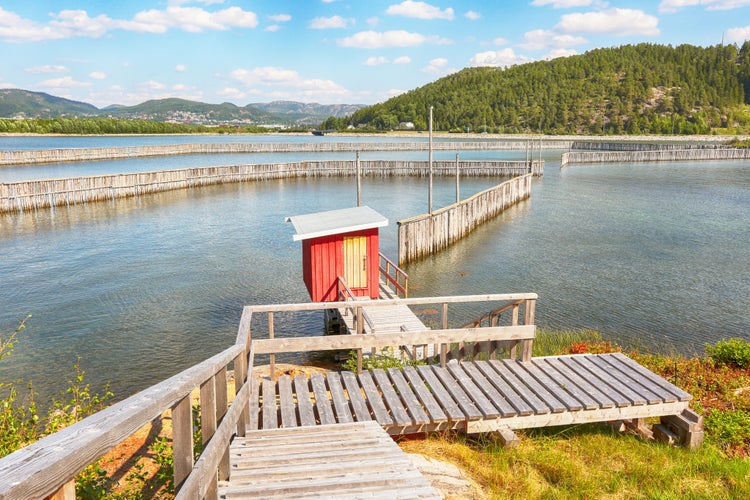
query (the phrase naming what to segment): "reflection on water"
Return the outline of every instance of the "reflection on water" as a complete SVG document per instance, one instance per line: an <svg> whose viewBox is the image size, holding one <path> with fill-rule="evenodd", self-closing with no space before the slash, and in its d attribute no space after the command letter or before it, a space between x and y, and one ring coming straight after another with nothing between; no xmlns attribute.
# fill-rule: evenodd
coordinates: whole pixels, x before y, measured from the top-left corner
<svg viewBox="0 0 750 500"><path fill-rule="evenodd" d="M243 304L308 302L301 276L300 249L284 216L352 206L356 202L353 178L246 183L164 193L125 200L0 216L0 331L11 331L28 312L34 315L11 357L0 362L0 380L31 379L43 396L62 389L72 376L77 355L95 388L109 380L117 396L126 396L220 351L233 342ZM750 244L750 174L746 162L573 166L558 172L559 154L548 153L546 176L533 182L532 197L493 220L448 250L407 267L414 296L533 291L539 293L538 325L567 328L594 328L619 342L687 353L702 351L704 343L732 336L750 338L750 281L746 279L750 264L747 249ZM382 251L396 257L396 221L427 210L425 178L370 179L363 181L364 201L390 219L390 225L382 230ZM453 203L454 185L452 179L435 179L435 207ZM306 336L322 332L322 321L313 315L288 330ZM463 179L461 193L467 196L495 183L490 179ZM486 311L456 310L455 322Z"/></svg>

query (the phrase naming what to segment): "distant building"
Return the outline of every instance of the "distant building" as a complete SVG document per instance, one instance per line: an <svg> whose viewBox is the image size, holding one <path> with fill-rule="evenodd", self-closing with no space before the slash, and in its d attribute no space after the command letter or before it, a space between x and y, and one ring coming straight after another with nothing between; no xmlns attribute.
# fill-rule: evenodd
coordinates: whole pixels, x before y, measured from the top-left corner
<svg viewBox="0 0 750 500"><path fill-rule="evenodd" d="M413 122L400 122L398 128L402 130L411 130L415 129L415 126Z"/></svg>

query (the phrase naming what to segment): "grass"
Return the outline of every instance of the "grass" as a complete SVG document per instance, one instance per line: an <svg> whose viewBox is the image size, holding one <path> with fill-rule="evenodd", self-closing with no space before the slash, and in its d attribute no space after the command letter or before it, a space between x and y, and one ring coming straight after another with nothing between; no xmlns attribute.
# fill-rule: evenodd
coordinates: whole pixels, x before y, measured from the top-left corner
<svg viewBox="0 0 750 500"><path fill-rule="evenodd" d="M480 485L490 498L636 498L683 499L702 498L721 499L750 498L750 367L727 363L713 357L693 358L656 355L634 351L626 353L632 358L692 394L695 399L690 405L705 417L706 440L701 448L692 451L645 440L633 435L618 433L606 425L592 424L516 431L521 440L518 447L505 450L499 440L490 434L474 438L455 433L435 434L423 440L405 440L399 444L404 450L451 462L460 467ZM534 356L616 351L621 349L592 331L552 331L540 329L534 348ZM744 352L746 344L737 346L735 352Z"/></svg>

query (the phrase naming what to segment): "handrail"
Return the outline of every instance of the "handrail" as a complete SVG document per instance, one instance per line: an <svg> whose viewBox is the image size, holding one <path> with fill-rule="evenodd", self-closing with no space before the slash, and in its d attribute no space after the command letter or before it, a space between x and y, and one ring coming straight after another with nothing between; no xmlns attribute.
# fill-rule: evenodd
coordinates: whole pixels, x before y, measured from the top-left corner
<svg viewBox="0 0 750 500"><path fill-rule="evenodd" d="M175 452L175 483L178 487L187 475L182 472L187 462L188 474L192 467L192 417L190 413L190 395L193 390L210 383L225 394L226 376L222 381L216 374L224 374L228 365L234 363L237 395L229 409L218 407L218 415L233 415L232 407L236 406L246 420L242 397L249 391L241 392L246 384L246 371L252 309L245 307L235 344L210 358L132 396L0 459L0 499L45 498L65 489L83 469L104 455L144 426L158 418L166 411L172 409ZM186 401L188 410L186 423L176 418L179 409L184 408ZM182 442L177 434L180 428L188 429L188 442ZM178 456L178 448L190 453L188 457ZM236 427L244 432L245 425L241 419ZM201 397L201 405L207 405ZM222 399L217 397L212 404Z"/></svg>
<svg viewBox="0 0 750 500"><path fill-rule="evenodd" d="M383 254L379 252L379 270L382 278L386 284L391 283L395 288L397 295L398 295L400 291L403 298L408 298L408 274ZM403 286L399 279L401 277L403 281ZM393 269L394 275L390 274ZM383 261L385 265L382 265Z"/></svg>

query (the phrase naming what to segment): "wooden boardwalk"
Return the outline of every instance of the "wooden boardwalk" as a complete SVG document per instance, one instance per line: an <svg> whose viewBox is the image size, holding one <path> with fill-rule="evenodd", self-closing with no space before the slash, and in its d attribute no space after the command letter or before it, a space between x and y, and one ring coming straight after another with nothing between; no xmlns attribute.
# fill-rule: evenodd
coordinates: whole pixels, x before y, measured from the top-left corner
<svg viewBox="0 0 750 500"><path fill-rule="evenodd" d="M456 363L451 361L444 369L437 365L373 370L357 374L345 371L294 377L282 376L275 382L269 379L255 380L250 403L250 430L300 427L375 420L391 435L454 429L472 433L546 426L637 419L680 414L689 408L690 395L620 353L609 354L560 356L533 358L529 363L510 359Z"/></svg>
<svg viewBox="0 0 750 500"><path fill-rule="evenodd" d="M230 474L229 481L219 483L219 497L227 499L238 498L288 499L305 498L347 499L361 498L390 500L395 499L438 499L443 498L421 474L411 460L375 421L287 429L278 429L250 432L244 437L235 437L230 447Z"/></svg>

